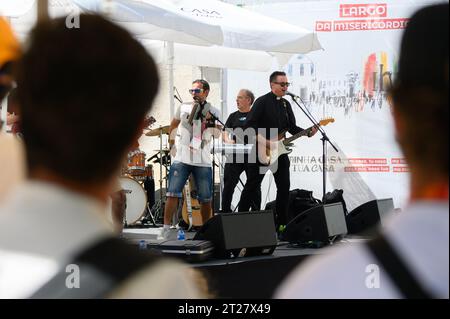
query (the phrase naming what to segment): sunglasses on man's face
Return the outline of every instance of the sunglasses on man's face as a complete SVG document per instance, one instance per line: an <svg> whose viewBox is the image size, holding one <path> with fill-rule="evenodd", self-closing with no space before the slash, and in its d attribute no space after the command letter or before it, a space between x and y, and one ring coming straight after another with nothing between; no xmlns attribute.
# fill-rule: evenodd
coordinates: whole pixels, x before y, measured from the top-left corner
<svg viewBox="0 0 450 319"><path fill-rule="evenodd" d="M192 94L196 94L203 93L204 91L204 89L200 89L198 88L196 89L189 89L189 93Z"/></svg>
<svg viewBox="0 0 450 319"><path fill-rule="evenodd" d="M272 83L277 84L281 86L282 87L288 87L292 84L288 82L274 82Z"/></svg>

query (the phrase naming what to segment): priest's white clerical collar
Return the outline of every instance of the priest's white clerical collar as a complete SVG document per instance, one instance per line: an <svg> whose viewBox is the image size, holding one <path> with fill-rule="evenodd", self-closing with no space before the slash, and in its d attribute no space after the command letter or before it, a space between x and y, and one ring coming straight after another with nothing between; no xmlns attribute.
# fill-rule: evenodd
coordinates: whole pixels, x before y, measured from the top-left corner
<svg viewBox="0 0 450 319"><path fill-rule="evenodd" d="M281 100L282 98L283 97L276 96L277 101L278 100Z"/></svg>

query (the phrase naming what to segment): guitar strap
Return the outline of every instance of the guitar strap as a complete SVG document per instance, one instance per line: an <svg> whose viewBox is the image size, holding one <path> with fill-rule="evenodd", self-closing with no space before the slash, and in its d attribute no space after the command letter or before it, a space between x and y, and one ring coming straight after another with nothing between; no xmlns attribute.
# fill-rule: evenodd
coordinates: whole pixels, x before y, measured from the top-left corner
<svg viewBox="0 0 450 319"><path fill-rule="evenodd" d="M429 299L433 297L419 281L415 274L411 271L410 267L394 248L380 232L377 237L366 244L369 250L381 265L395 285L396 285L402 295L408 299Z"/></svg>
<svg viewBox="0 0 450 319"><path fill-rule="evenodd" d="M49 281L29 298L33 299L87 299L106 298L125 281L144 269L154 264L160 260L159 256L152 254L147 251L139 251L132 248L128 243L121 239L115 238L106 238L95 243L82 252L72 260L71 265L77 265L79 270L78 286L70 288L68 285L74 277L69 274L65 268L60 271Z"/></svg>

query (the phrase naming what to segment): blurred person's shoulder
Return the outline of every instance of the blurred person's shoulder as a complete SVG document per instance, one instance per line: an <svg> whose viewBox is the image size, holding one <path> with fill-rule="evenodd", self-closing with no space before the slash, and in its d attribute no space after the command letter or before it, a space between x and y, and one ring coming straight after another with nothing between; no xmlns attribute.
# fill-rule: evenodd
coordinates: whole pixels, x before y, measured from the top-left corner
<svg viewBox="0 0 450 319"><path fill-rule="evenodd" d="M206 287L200 287L198 278L195 277L202 274L193 272L191 267L187 264L172 259L160 258L156 257L155 261L134 274L130 277L111 293L110 298L117 299L190 299L207 298L205 291Z"/></svg>
<svg viewBox="0 0 450 319"><path fill-rule="evenodd" d="M410 266L410 270L422 284L438 298L449 298L449 292L449 206L448 201L433 201L419 201L415 202L409 206L402 212L398 213L389 219L384 228L384 233L386 237L403 260Z"/></svg>
<svg viewBox="0 0 450 319"><path fill-rule="evenodd" d="M145 250L139 250L137 246L118 238L109 236L98 241L82 252L74 259L74 263L88 265L92 269L100 271L103 275L97 278L106 278L110 283L105 295L110 298L117 299L178 299L205 298L207 290L206 283L200 274L193 270L187 263Z"/></svg>
<svg viewBox="0 0 450 319"><path fill-rule="evenodd" d="M376 264L376 262L364 245L360 243L350 243L336 247L326 248L323 253L317 256L311 256L303 263L298 266L290 273L276 292L275 298L284 299L339 299L343 298L360 299L400 298L392 284L382 272L380 275L380 281L384 284L378 289L372 289L367 286L367 279Z"/></svg>
<svg viewBox="0 0 450 319"><path fill-rule="evenodd" d="M279 288L276 294L275 298L362 298L366 299L375 298L403 298L387 274L383 271L379 261L375 259L365 243L347 243L339 247L327 248L321 255L312 257L296 268L288 277ZM381 231L394 250L409 268L416 280L435 296L439 298L448 298L449 236L448 203L439 202L417 203L409 207L404 211L392 216ZM373 288L368 280L375 274L379 277L379 286Z"/></svg>

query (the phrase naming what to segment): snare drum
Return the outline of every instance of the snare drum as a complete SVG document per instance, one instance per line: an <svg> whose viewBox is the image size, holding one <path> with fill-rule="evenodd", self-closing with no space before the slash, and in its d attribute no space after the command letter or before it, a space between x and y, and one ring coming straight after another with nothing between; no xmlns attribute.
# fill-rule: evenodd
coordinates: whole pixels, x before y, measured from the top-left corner
<svg viewBox="0 0 450 319"><path fill-rule="evenodd" d="M147 201L147 196L145 191L141 184L132 178L128 177L120 177L120 185L126 196L126 204L125 219L127 225L132 225L144 217L146 211Z"/></svg>
<svg viewBox="0 0 450 319"><path fill-rule="evenodd" d="M146 153L138 149L133 151L128 154L128 174L129 174L134 177L144 177L144 179L146 174L146 170L145 161Z"/></svg>

